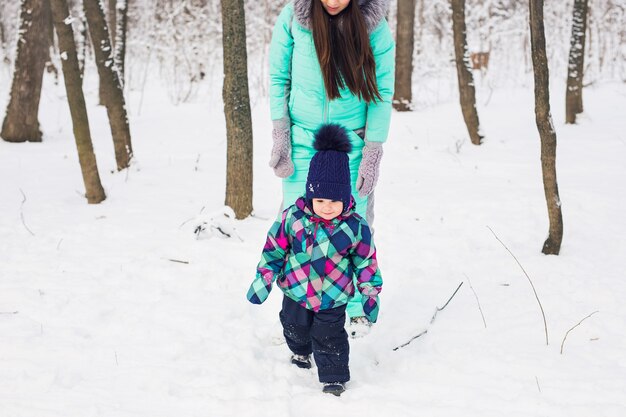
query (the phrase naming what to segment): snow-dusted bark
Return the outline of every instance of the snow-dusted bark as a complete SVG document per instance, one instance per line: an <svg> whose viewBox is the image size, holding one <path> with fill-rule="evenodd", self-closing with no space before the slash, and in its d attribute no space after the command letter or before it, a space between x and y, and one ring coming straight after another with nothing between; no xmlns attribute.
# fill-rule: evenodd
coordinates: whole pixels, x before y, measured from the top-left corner
<svg viewBox="0 0 626 417"><path fill-rule="evenodd" d="M114 145L117 167L118 171L129 167L132 156L132 149L130 131L123 93L110 41L109 33L101 0L84 0L84 7L97 64L100 81L102 87L101 94L104 94L104 103L107 109Z"/></svg>
<svg viewBox="0 0 626 417"><path fill-rule="evenodd" d="M249 216L252 211L252 171L253 143L251 115L248 84L245 16L243 0L222 0L224 72L223 95L227 134L227 176L225 204L233 209L237 218L241 219Z"/></svg>
<svg viewBox="0 0 626 417"><path fill-rule="evenodd" d="M572 32L571 37L566 90L566 123L571 124L576 123L576 115L583 112L583 102L582 97L584 65L586 32L587 30L587 20L588 0L575 0L573 10Z"/></svg>
<svg viewBox="0 0 626 417"><path fill-rule="evenodd" d="M543 0L529 0L531 43L535 85L535 108L536 122L541 142L541 160L544 189L549 218L549 230L548 237L543 246L542 253L559 255L563 234L563 223L560 199L558 189L556 170L556 151L557 139L550 110L549 95L549 73L543 17Z"/></svg>
<svg viewBox="0 0 626 417"><path fill-rule="evenodd" d="M17 52L10 98L7 108L0 135L5 141L14 142L41 142L42 134L39 128L38 113L44 69L49 57L49 28L51 24L51 18L48 0L22 0L20 15L20 26L17 41Z"/></svg>
<svg viewBox="0 0 626 417"><path fill-rule="evenodd" d="M407 111L411 110L414 41L415 13L416 0L398 0L398 5L396 39L395 91L394 89L393 107L399 111Z"/></svg>
<svg viewBox="0 0 626 417"><path fill-rule="evenodd" d="M111 39L115 39L114 46L114 56L119 75L120 81L123 87L125 83L125 67L126 45L126 39L128 15L128 7L127 0L116 0L116 14L117 14L115 30L115 35Z"/></svg>
<svg viewBox="0 0 626 417"><path fill-rule="evenodd" d="M57 34L61 56L62 66L75 139L84 183L86 190L86 197L89 204L97 204L106 198L99 176L95 155L93 149L86 106L82 88L82 79L79 68L71 18L66 0L51 0L54 25Z"/></svg>
<svg viewBox="0 0 626 417"><path fill-rule="evenodd" d="M480 145L483 138L480 132L479 120L476 107L475 87L466 39L465 8L465 0L451 0L452 12L452 22L454 37L454 47L461 108L471 141L475 145Z"/></svg>

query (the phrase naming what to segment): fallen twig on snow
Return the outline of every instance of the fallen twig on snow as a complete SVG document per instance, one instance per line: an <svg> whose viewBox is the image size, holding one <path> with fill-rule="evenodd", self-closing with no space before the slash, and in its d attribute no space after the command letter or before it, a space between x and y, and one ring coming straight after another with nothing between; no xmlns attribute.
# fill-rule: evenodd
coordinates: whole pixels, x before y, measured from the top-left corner
<svg viewBox="0 0 626 417"><path fill-rule="evenodd" d="M463 283L462 281L451 296L443 306L444 307L436 307L435 313L433 315L431 319L429 324L433 323L436 317L438 312L441 311L446 308L446 307L461 287ZM408 345L414 340L420 337L428 332L428 329L425 329L417 335L412 337L412 338L403 344L392 349L395 351Z"/></svg>
<svg viewBox="0 0 626 417"><path fill-rule="evenodd" d="M491 231L494 236L511 255L515 260L527 278L531 286L534 293L536 299L539 305L543 319L544 325L546 345L549 345L548 331L546 318L544 310L539 298L537 292L533 283L529 276L519 261L516 257L511 251L499 238L491 228L488 225L487 228Z"/></svg>
<svg viewBox="0 0 626 417"><path fill-rule="evenodd" d="M474 294L474 295L476 299L481 316L484 324L485 328L487 328L486 322L481 306L479 299L476 292L475 291L472 286L470 278L465 274L463 275L467 278L470 288Z"/></svg>
<svg viewBox="0 0 626 417"><path fill-rule="evenodd" d="M24 203L27 201L26 196L22 189L20 187L20 191L23 197L23 199L20 206L20 214L21 220L24 226L29 233L33 236L35 236L35 235L26 224L24 217L23 210Z"/></svg>
<svg viewBox="0 0 626 417"><path fill-rule="evenodd" d="M579 326L582 322L596 313L600 312L598 311L594 311L581 320L576 325L571 328L566 332L561 344L560 353L561 354L563 354L564 344L567 337L570 332L571 331L575 328Z"/></svg>
<svg viewBox="0 0 626 417"><path fill-rule="evenodd" d="M189 264L189 262L188 261L184 261L175 259L167 259L172 262L185 264Z"/></svg>
<svg viewBox="0 0 626 417"><path fill-rule="evenodd" d="M463 283L462 281L458 286L454 292L444 305L444 306L440 308L438 306L435 311L435 312L432 317L430 323L431 324L433 323L436 317L438 312L443 310L444 309L445 309L452 299L456 294L461 287Z"/></svg>
<svg viewBox="0 0 626 417"><path fill-rule="evenodd" d="M194 216L186 220L182 223L180 224L179 229L183 227L184 225L190 221L195 219L198 216ZM198 215L202 214L203 211L205 207L203 206L200 211Z"/></svg>
<svg viewBox="0 0 626 417"><path fill-rule="evenodd" d="M18 311L14 311L4 312L0 311L0 315L13 315L18 314Z"/></svg>

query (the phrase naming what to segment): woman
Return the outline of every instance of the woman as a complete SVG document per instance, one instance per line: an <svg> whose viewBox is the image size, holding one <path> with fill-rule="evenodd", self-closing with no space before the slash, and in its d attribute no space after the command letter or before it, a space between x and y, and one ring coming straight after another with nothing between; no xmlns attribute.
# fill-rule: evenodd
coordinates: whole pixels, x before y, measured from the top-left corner
<svg viewBox="0 0 626 417"><path fill-rule="evenodd" d="M323 123L339 123L349 131L352 150L349 155L353 194L356 204L356 211L372 225L373 219L373 191L376 184L382 152L382 144L386 141L389 127L394 83L394 42L388 25L384 17L388 6L388 0L295 0L283 8L274 27L270 49L270 97L273 145L270 165L278 176L283 178L283 208L290 206L304 193L310 160L315 153L312 145L316 129ZM352 324L369 324L363 313L358 292L346 309Z"/></svg>

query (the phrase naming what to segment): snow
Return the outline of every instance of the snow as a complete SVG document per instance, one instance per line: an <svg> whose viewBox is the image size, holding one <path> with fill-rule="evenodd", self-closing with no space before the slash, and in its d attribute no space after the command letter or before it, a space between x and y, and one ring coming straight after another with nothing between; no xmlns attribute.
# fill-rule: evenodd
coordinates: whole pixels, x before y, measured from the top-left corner
<svg viewBox="0 0 626 417"><path fill-rule="evenodd" d="M252 306L245 299L265 237L280 202L280 183L268 166L271 124L266 100L254 100L254 216L240 222L224 215L226 136L220 97L172 106L162 88L150 84L143 93L131 91L127 100L136 158L130 170L117 173L105 108L97 106L97 82L85 81L92 136L107 200L98 205L87 205L63 89L46 76L40 116L44 142L17 144L0 141L0 411L2 417L164 416L477 416L623 417L626 413L626 337L625 281L626 225L623 214L626 198L626 120L623 116L626 88L623 84L600 83L584 90L585 110L576 126L563 124L565 79L551 81L557 140L557 170L565 232L560 256L540 254L549 227L542 184L539 137L535 127L532 87L495 90L488 100L478 84L478 109L485 141L480 147L470 144L456 99L415 112L394 113L376 197L376 238L384 281L380 319L367 337L351 341L351 381L341 398L323 395L314 369L307 371L290 366L288 348L280 342L280 293L276 288L263 306ZM531 287L521 268L488 228L510 249L531 278L546 314L549 342L546 347L543 319ZM431 325L430 318L462 281L464 285ZM0 109L5 107L8 81L0 82ZM427 328L428 332L396 351L392 350ZM560 355L564 334L597 309L568 335ZM204 223L205 231L196 236L194 229ZM228 239L217 228L233 232Z"/></svg>

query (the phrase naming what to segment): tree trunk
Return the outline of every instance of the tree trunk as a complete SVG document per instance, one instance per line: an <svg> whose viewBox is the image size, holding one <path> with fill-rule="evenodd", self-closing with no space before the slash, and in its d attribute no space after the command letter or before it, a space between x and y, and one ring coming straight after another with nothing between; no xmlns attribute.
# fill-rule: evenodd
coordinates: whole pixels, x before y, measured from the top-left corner
<svg viewBox="0 0 626 417"><path fill-rule="evenodd" d="M128 0L117 0L117 22L115 30L115 42L114 46L115 54L115 60L118 70L120 81L123 87L125 83L125 65L126 43L127 24L128 6Z"/></svg>
<svg viewBox="0 0 626 417"><path fill-rule="evenodd" d="M588 0L575 0L573 8L573 18L571 39L569 57L566 96L566 124L572 124L576 123L576 115L583 112L583 102L582 98L585 44L587 22Z"/></svg>
<svg viewBox="0 0 626 417"><path fill-rule="evenodd" d="M415 0L398 0L397 9L396 57L395 76L395 92L393 102L394 108L399 111L411 111L412 93L413 55L414 47Z"/></svg>
<svg viewBox="0 0 626 417"><path fill-rule="evenodd" d="M108 10L109 8L108 16L108 20L109 26L112 30L111 43L114 48L116 43L115 34L115 29L117 26L117 0L108 0Z"/></svg>
<svg viewBox="0 0 626 417"><path fill-rule="evenodd" d="M476 107L475 88L467 44L466 37L465 10L465 0L451 0L454 46L461 107L463 116L471 141L475 145L480 145L482 141L483 137L480 133L479 121Z"/></svg>
<svg viewBox="0 0 626 417"><path fill-rule="evenodd" d="M87 23L85 15L84 7L82 1L78 1L80 2L75 3L75 12L77 15L78 24L77 25L77 32L76 41L78 60L81 77L83 79L85 66L87 51L88 42Z"/></svg>
<svg viewBox="0 0 626 417"><path fill-rule="evenodd" d="M101 0L84 0L84 7L97 65L101 86L105 87L102 91L105 105L107 109L114 145L117 169L122 170L129 166L132 155L132 151L130 131L122 88L114 61L113 52L111 48L109 35Z"/></svg>
<svg viewBox="0 0 626 417"><path fill-rule="evenodd" d="M561 208L561 202L559 197L556 173L556 149L557 141L550 111L549 94L549 72L546 52L543 13L543 0L529 0L530 12L530 25L532 58L534 71L535 93L535 108L536 122L541 142L541 159L544 189L549 218L549 233L541 251L545 254L559 254L563 233L563 224Z"/></svg>
<svg viewBox="0 0 626 417"><path fill-rule="evenodd" d="M66 23L70 12L66 0L51 0L52 11L54 24L57 34L62 60L62 67L73 126L74 134L88 203L95 204L103 201L106 197L101 184L91 138L87 112L82 87L82 81L79 70L74 35L71 24Z"/></svg>
<svg viewBox="0 0 626 417"><path fill-rule="evenodd" d="M43 139L39 126L38 115L44 69L49 57L49 27L51 20L48 0L23 0L21 5L19 34L17 42L17 52L10 98L0 135L5 141L14 142L39 142Z"/></svg>
<svg viewBox="0 0 626 417"><path fill-rule="evenodd" d="M223 0L222 5L224 73L223 96L227 133L227 176L225 204L233 209L237 219L243 219L252 213L252 182L253 178L252 161L253 153L252 126L248 85L245 16L243 0Z"/></svg>

